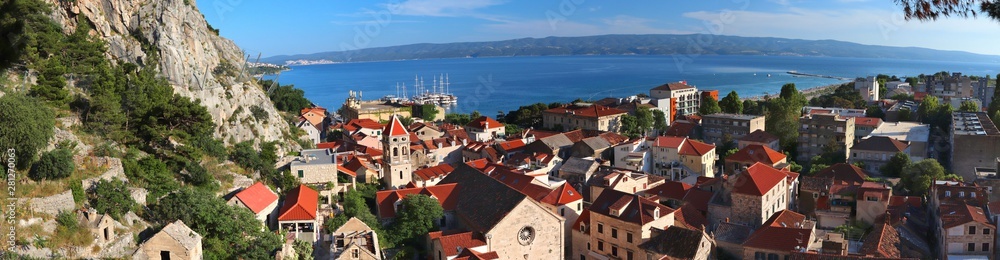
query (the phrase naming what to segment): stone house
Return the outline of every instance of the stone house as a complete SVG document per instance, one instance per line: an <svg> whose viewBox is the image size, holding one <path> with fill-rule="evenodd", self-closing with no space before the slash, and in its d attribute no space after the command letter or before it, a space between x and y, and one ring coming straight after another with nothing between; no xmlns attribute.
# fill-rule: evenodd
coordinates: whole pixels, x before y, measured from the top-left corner
<svg viewBox="0 0 1000 260"><path fill-rule="evenodd" d="M516 153L523 151L526 145L534 140L533 136L528 138L510 139L497 143L497 150L506 157L510 157Z"/></svg>
<svg viewBox="0 0 1000 260"><path fill-rule="evenodd" d="M722 222L717 225L712 233L720 256L725 255L731 258L739 258L744 254L743 245L753 232L753 229L744 225L728 222Z"/></svg>
<svg viewBox="0 0 1000 260"><path fill-rule="evenodd" d="M431 140L441 138L444 136L444 131L433 125L432 124L420 122L411 124L408 128L409 132L415 134L418 140ZM381 128L378 129L381 130Z"/></svg>
<svg viewBox="0 0 1000 260"><path fill-rule="evenodd" d="M654 227L652 232L653 234L651 238L639 246L645 251L646 259L660 259L669 260L692 259L709 259L715 250L715 242L709 235L702 231L686 229L676 226L670 226L664 229Z"/></svg>
<svg viewBox="0 0 1000 260"><path fill-rule="evenodd" d="M526 145L523 151L525 153L546 153L555 155L561 158L568 158L571 152L571 147L576 143L565 134L557 134L540 138L536 141Z"/></svg>
<svg viewBox="0 0 1000 260"><path fill-rule="evenodd" d="M612 144L602 137L596 136L587 138L575 143L570 149L570 157L577 157L582 158L586 157L599 158L611 158L612 148L611 150Z"/></svg>
<svg viewBox="0 0 1000 260"><path fill-rule="evenodd" d="M569 157L558 170L558 177L565 180L577 190L583 190L585 182L597 171L601 164L592 158L585 158Z"/></svg>
<svg viewBox="0 0 1000 260"><path fill-rule="evenodd" d="M642 256L645 251L639 246L653 238L652 228L670 227L674 225L674 209L660 204L654 200L637 195L611 190L602 193L587 210L589 215L586 223L581 223L574 226L590 234L586 244L574 244L572 248L589 248L586 254L580 255L579 259L607 257L625 259L636 259Z"/></svg>
<svg viewBox="0 0 1000 260"><path fill-rule="evenodd" d="M354 119L349 121L341 126L342 134L344 139L349 139L349 137L354 135L358 133L362 133L366 136L370 136L376 139L376 140L381 139L382 131L384 129L384 125L381 124L374 120L365 118L366 119Z"/></svg>
<svg viewBox="0 0 1000 260"><path fill-rule="evenodd" d="M379 260L383 259L382 251L379 245L377 233L372 230L368 225L356 218L352 217L345 223L331 233L332 239L330 249L332 259L351 259L374 260Z"/></svg>
<svg viewBox="0 0 1000 260"><path fill-rule="evenodd" d="M342 166L345 170L353 172L356 178L356 181L364 183L376 183L381 177L381 165L380 160L376 160L372 156L365 154L358 154L360 155L352 156L350 160Z"/></svg>
<svg viewBox="0 0 1000 260"><path fill-rule="evenodd" d="M818 249L820 243L815 234L815 223L806 219L804 215L788 210L781 210L769 218L760 228L753 232L743 245L742 259L783 259L789 257L792 252L813 249Z"/></svg>
<svg viewBox="0 0 1000 260"><path fill-rule="evenodd" d="M964 203L954 204L942 204L937 211L939 218L935 219L935 232L941 259L953 257L972 255L992 256L995 244L996 226L989 221L982 207L973 206Z"/></svg>
<svg viewBox="0 0 1000 260"><path fill-rule="evenodd" d="M268 228L275 224L278 202L278 195L260 181L238 192L226 202L230 205L235 205L249 209L262 224L262 228Z"/></svg>
<svg viewBox="0 0 1000 260"><path fill-rule="evenodd" d="M863 139L852 147L851 154L849 161L851 164L862 163L867 171L871 172L880 173L881 167L888 163L891 158L897 153L902 153L910 155L909 142L901 141L889 137L881 136L872 136L867 138Z"/></svg>
<svg viewBox="0 0 1000 260"><path fill-rule="evenodd" d="M741 138L737 139L737 148L742 149L749 145L755 144L765 146L777 151L777 150L781 150L779 140L781 139L773 135L762 130L756 130L746 135Z"/></svg>
<svg viewBox="0 0 1000 260"><path fill-rule="evenodd" d="M442 229L446 232L472 232L472 236L484 238L489 251L495 252L500 259L562 259L565 255L565 244L564 218L554 213L527 195L505 184L466 164L458 164L454 171L442 180L441 184L456 183L454 192L457 197L455 212L458 225L454 228ZM433 249L431 255L445 255L439 249Z"/></svg>
<svg viewBox="0 0 1000 260"><path fill-rule="evenodd" d="M292 175L299 179L300 183L313 184L322 184L333 183L336 187L338 170L337 169L338 164L336 155L328 149L305 149L300 152L300 156L296 157L289 165Z"/></svg>
<svg viewBox="0 0 1000 260"><path fill-rule="evenodd" d="M758 227L773 214L786 209L789 203L789 189L788 174L760 162L749 167L736 176L730 176L728 183L730 193L732 209L731 216L732 222L745 224L751 227Z"/></svg>
<svg viewBox="0 0 1000 260"><path fill-rule="evenodd" d="M886 183L864 182L857 190L857 196L855 210L855 219L869 225L875 225L879 217L885 214L888 209L890 199L892 195L892 189Z"/></svg>
<svg viewBox="0 0 1000 260"><path fill-rule="evenodd" d="M587 182L584 193L585 200L592 201L598 197L606 190L615 190L631 194L638 193L665 183L665 178L654 175L651 175L641 172L630 171L606 167L601 167Z"/></svg>
<svg viewBox="0 0 1000 260"><path fill-rule="evenodd" d="M130 258L135 259L167 260L172 259L185 259L198 260L202 259L202 236L192 230L180 220L168 224L150 238L140 244L138 248Z"/></svg>
<svg viewBox="0 0 1000 260"><path fill-rule="evenodd" d="M278 214L277 220L280 229L285 230L291 235L294 235L295 239L310 242L316 242L319 238L319 229L321 221L318 211L318 199L319 193L305 185L300 184L300 186L290 190L287 194Z"/></svg>
<svg viewBox="0 0 1000 260"><path fill-rule="evenodd" d="M487 116L482 116L473 120L466 125L465 129L470 139L477 142L488 142L498 138L502 138L506 136L505 131L505 126L501 123Z"/></svg>
<svg viewBox="0 0 1000 260"><path fill-rule="evenodd" d="M109 214L98 214L96 210L92 208L80 211L79 220L93 235L95 239L95 244L100 245L111 242L116 239L115 228L117 223Z"/></svg>

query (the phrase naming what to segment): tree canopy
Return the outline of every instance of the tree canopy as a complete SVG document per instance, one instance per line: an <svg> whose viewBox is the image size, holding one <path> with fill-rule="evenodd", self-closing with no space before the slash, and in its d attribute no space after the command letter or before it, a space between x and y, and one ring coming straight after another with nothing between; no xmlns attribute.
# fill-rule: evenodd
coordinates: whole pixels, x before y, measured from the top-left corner
<svg viewBox="0 0 1000 260"><path fill-rule="evenodd" d="M227 205L225 201L208 192L187 188L183 188L164 197L150 207L147 218L163 225L180 219L193 230L203 236L204 259L234 259L238 257L246 259L262 259L272 257L274 252L281 247L282 240L278 234L260 229L262 223L258 221L251 211L235 206Z"/></svg>
<svg viewBox="0 0 1000 260"><path fill-rule="evenodd" d="M66 178L71 175L75 168L75 164L73 161L73 154L71 150L62 148L44 153L39 160L31 170L29 175L32 179L37 180L49 179L49 180Z"/></svg>
<svg viewBox="0 0 1000 260"><path fill-rule="evenodd" d="M702 96L702 97L698 112L701 115L709 115L723 112L718 102L714 97L707 95Z"/></svg>
<svg viewBox="0 0 1000 260"><path fill-rule="evenodd" d="M961 180L961 178L953 174L949 175L937 160L928 158L912 164L910 164L903 168L900 176L901 180L900 184L910 192L909 195L918 196L924 195L928 190L931 184L932 180L939 180L952 179Z"/></svg>
<svg viewBox="0 0 1000 260"><path fill-rule="evenodd" d="M907 154L899 152L894 155L890 159L887 163L880 168L881 174L888 177L901 177L903 169L911 164L910 158Z"/></svg>
<svg viewBox="0 0 1000 260"><path fill-rule="evenodd" d="M402 201L402 210L398 211L390 229L392 244L399 244L405 241L417 242L427 233L436 229L437 224L443 216L443 209L437 200L428 196L420 194L409 194Z"/></svg>
<svg viewBox="0 0 1000 260"><path fill-rule="evenodd" d="M906 19L931 20L936 20L941 17L947 17L954 16L966 18L970 16L975 17L981 15L986 16L996 21L1000 21L1000 1L994 0L959 0L947 1L925 0L895 0L896 3L902 7Z"/></svg>
<svg viewBox="0 0 1000 260"><path fill-rule="evenodd" d="M131 196L131 193L124 181L115 179L116 180L102 180L96 183L92 191L88 196L89 200L91 206L100 213L109 215L116 219L120 219L126 213L136 208L137 204Z"/></svg>
<svg viewBox="0 0 1000 260"><path fill-rule="evenodd" d="M743 114L743 104L744 102L740 100L738 93L736 91L732 91L724 97L719 103L722 112L726 113L737 114Z"/></svg>
<svg viewBox="0 0 1000 260"><path fill-rule="evenodd" d="M765 121L765 128L772 134L779 137L781 145L787 150L793 150L798 137L799 116L800 117L802 108L806 103L805 97L798 91L793 83L783 85L780 97L767 100L767 111Z"/></svg>
<svg viewBox="0 0 1000 260"><path fill-rule="evenodd" d="M46 146L49 140L54 134L55 116L52 110L33 98L17 94L7 94L0 98L0 127L0 148L4 149L4 153L8 153L7 149L14 149L16 166L21 169L27 169L35 160L37 152Z"/></svg>
<svg viewBox="0 0 1000 260"><path fill-rule="evenodd" d="M959 111L966 112L980 112L981 110L979 106L976 102L970 101L966 100L968 101L963 101L960 106Z"/></svg>

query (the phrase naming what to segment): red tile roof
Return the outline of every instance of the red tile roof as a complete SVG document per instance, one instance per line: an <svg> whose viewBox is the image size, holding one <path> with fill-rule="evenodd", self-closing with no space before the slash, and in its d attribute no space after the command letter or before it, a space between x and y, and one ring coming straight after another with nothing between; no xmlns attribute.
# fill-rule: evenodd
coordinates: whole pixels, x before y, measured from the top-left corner
<svg viewBox="0 0 1000 260"><path fill-rule="evenodd" d="M354 171L349 169L342 165L338 165L337 168L338 172L343 173L350 176L355 177L357 177L357 173Z"/></svg>
<svg viewBox="0 0 1000 260"><path fill-rule="evenodd" d="M643 225L653 221L657 218L667 216L675 211L674 210L648 198L611 189L605 189L595 200L589 210L593 213L599 214L631 223ZM616 209L620 214L617 216L611 214L611 209ZM658 209L660 215L654 216L654 209Z"/></svg>
<svg viewBox="0 0 1000 260"><path fill-rule="evenodd" d="M485 116L482 116L468 123L465 127L480 129L486 129L488 124L490 129L497 128L503 128L505 125L489 117Z"/></svg>
<svg viewBox="0 0 1000 260"><path fill-rule="evenodd" d="M706 225L707 219L705 215L704 215L693 206L689 204L685 204L679 208L674 212L675 220L676 222L684 225L691 229L700 230Z"/></svg>
<svg viewBox="0 0 1000 260"><path fill-rule="evenodd" d="M407 136L409 135L406 128L400 121L397 116L393 116L390 123L387 125L383 131L383 134L387 134L390 136Z"/></svg>
<svg viewBox="0 0 1000 260"><path fill-rule="evenodd" d="M824 178L831 178L835 180L839 180L851 182L863 183L868 176L863 169L851 164L843 163L837 163L826 168L817 173L813 177Z"/></svg>
<svg viewBox="0 0 1000 260"><path fill-rule="evenodd" d="M775 136L762 130L756 130L750 133L739 139L741 141L753 142L760 143L769 143L778 140L778 137Z"/></svg>
<svg viewBox="0 0 1000 260"><path fill-rule="evenodd" d="M942 227L946 229L972 222L976 222L986 226L995 227L989 220L982 208L969 205L964 203L958 204L942 204L940 207L939 213L941 217Z"/></svg>
<svg viewBox="0 0 1000 260"><path fill-rule="evenodd" d="M326 109L321 107L312 107L310 108L303 108L300 112L301 119L302 117L309 121L312 125L317 126L321 126L323 121L326 117Z"/></svg>
<svg viewBox="0 0 1000 260"><path fill-rule="evenodd" d="M695 87L688 85L685 81L682 81L678 82L673 82L664 84L653 88L652 90L671 91L681 90L686 89L694 88Z"/></svg>
<svg viewBox="0 0 1000 260"><path fill-rule="evenodd" d="M589 225L590 215L590 211L589 209L585 209L573 224L572 228L579 231L581 225ZM590 233L590 229L586 227L583 231L584 234L589 235Z"/></svg>
<svg viewBox="0 0 1000 260"><path fill-rule="evenodd" d="M693 186L688 184L676 181L666 181L665 183L652 188L645 191L644 193L649 194L654 194L658 196L662 199L666 198L678 200L682 200L687 193Z"/></svg>
<svg viewBox="0 0 1000 260"><path fill-rule="evenodd" d="M313 220L317 220L318 200L318 192L305 185L299 184L301 185L289 191L286 196L285 202L280 211L278 219L280 221L292 221Z"/></svg>
<svg viewBox="0 0 1000 260"><path fill-rule="evenodd" d="M258 214L270 205L277 202L279 196L268 187L261 182L256 182L256 183L242 190L235 195L240 201L256 214Z"/></svg>
<svg viewBox="0 0 1000 260"><path fill-rule="evenodd" d="M517 139L515 140L507 141L499 143L501 149L502 149L507 152L511 152L516 151L523 149L526 145L523 139Z"/></svg>
<svg viewBox="0 0 1000 260"><path fill-rule="evenodd" d="M760 163L755 163L738 176L742 180L738 180L734 188L734 192L750 195L761 196L766 193L788 177L788 175L768 165Z"/></svg>
<svg viewBox="0 0 1000 260"><path fill-rule="evenodd" d="M365 118L366 119L353 119L347 122L343 127L350 132L355 131L359 129L381 129L385 127L374 120Z"/></svg>
<svg viewBox="0 0 1000 260"><path fill-rule="evenodd" d="M702 156L710 152L716 148L714 145L709 144L705 143L695 140L689 140L680 148L679 154L686 155L698 156Z"/></svg>
<svg viewBox="0 0 1000 260"><path fill-rule="evenodd" d="M417 176L423 180L430 180L436 178L442 178L453 171L454 169L452 166L446 163L442 163L438 165L433 167L420 169L412 172Z"/></svg>
<svg viewBox="0 0 1000 260"><path fill-rule="evenodd" d="M653 147L661 147L679 149L681 146L687 139L686 137L664 136L658 136L654 142Z"/></svg>
<svg viewBox="0 0 1000 260"><path fill-rule="evenodd" d="M454 256L459 254L459 248L468 248L484 246L487 244L484 240L472 232L466 232L450 234L444 233L441 231L435 231L428 234L432 241L436 240L440 242L443 253L447 256Z"/></svg>
<svg viewBox="0 0 1000 260"><path fill-rule="evenodd" d="M878 257L896 258L900 258L900 250L897 245L901 242L897 231L893 226L886 222L886 215L882 214L875 222L876 226L872 230L865 238L860 252L866 255Z"/></svg>
<svg viewBox="0 0 1000 260"><path fill-rule="evenodd" d="M812 239L812 229L802 228L796 226L801 224L805 219L804 215L787 210L783 210L776 213L760 228L756 231L744 242L743 246L747 248L763 249L787 252L793 251L796 247L805 248L809 245Z"/></svg>
<svg viewBox="0 0 1000 260"><path fill-rule="evenodd" d="M341 140L336 140L338 141L330 142L324 142L318 143L316 144L316 148L321 149L329 149L335 152L343 145L343 141Z"/></svg>
<svg viewBox="0 0 1000 260"><path fill-rule="evenodd" d="M498 253L494 251L489 252L485 253L481 253L471 249L467 248L463 248L461 252L453 260L486 260L499 259Z"/></svg>
<svg viewBox="0 0 1000 260"><path fill-rule="evenodd" d="M452 196L454 190L457 184L452 183L420 188L410 188L380 191L376 193L376 201L378 209L379 218L392 218L396 216L395 207L396 201L401 200L408 195L415 194L420 194L435 197L445 211L450 211L455 209L457 202L457 196Z"/></svg>
<svg viewBox="0 0 1000 260"><path fill-rule="evenodd" d="M690 122L684 121L676 121L670 126L664 134L668 136L687 137L691 137L694 129L695 129L696 125Z"/></svg>
<svg viewBox="0 0 1000 260"><path fill-rule="evenodd" d="M872 136L862 140L858 143L853 146L852 149L860 150L890 152L895 153L900 152L904 152L909 145L909 142L896 140L897 139L889 137L883 136Z"/></svg>
<svg viewBox="0 0 1000 260"><path fill-rule="evenodd" d="M881 122L882 124L882 119L878 118L870 117L855 117L855 125L877 127Z"/></svg>
<svg viewBox="0 0 1000 260"><path fill-rule="evenodd" d="M576 116L594 118L621 114L625 114L628 112L623 110L615 108L611 108L597 105L593 105L589 106L567 106L552 108L544 111L547 113L562 114L572 114Z"/></svg>
<svg viewBox="0 0 1000 260"><path fill-rule="evenodd" d="M545 196L538 200L539 202L557 206L564 205L574 202L579 201L583 199L582 194L575 190L572 186L567 183L563 183L563 184L553 189Z"/></svg>
<svg viewBox="0 0 1000 260"><path fill-rule="evenodd" d="M774 150L769 147L758 144L752 144L746 146L735 153L725 158L726 162L738 162L750 164L755 163L763 163L772 166L781 161L787 158L785 154Z"/></svg>

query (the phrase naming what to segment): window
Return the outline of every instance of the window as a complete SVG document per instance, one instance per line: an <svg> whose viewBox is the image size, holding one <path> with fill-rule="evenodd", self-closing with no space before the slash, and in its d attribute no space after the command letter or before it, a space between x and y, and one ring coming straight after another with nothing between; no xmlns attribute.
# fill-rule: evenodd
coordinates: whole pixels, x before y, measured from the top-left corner
<svg viewBox="0 0 1000 260"><path fill-rule="evenodd" d="M611 233L612 238L618 238L617 236L618 232L617 228L612 228Z"/></svg>
<svg viewBox="0 0 1000 260"><path fill-rule="evenodd" d="M771 253L769 255L768 253L767 259L770 260L779 260L779 256L777 254Z"/></svg>
<svg viewBox="0 0 1000 260"><path fill-rule="evenodd" d="M586 260L586 258L584 254L581 254L580 256L580 260Z"/></svg>
<svg viewBox="0 0 1000 260"><path fill-rule="evenodd" d="M634 242L633 241L633 236L631 232L628 232L626 235L626 241L630 243Z"/></svg>
<svg viewBox="0 0 1000 260"><path fill-rule="evenodd" d="M989 235L991 232L991 230L987 228L983 228L985 229L982 229L982 233L985 235Z"/></svg>
<svg viewBox="0 0 1000 260"><path fill-rule="evenodd" d="M626 256L626 260L632 260L634 259L633 257L633 253L634 255L633 251L627 251Z"/></svg>
<svg viewBox="0 0 1000 260"><path fill-rule="evenodd" d="M613 245L611 248L612 256L618 256L618 247Z"/></svg>
<svg viewBox="0 0 1000 260"><path fill-rule="evenodd" d="M582 210L582 203L578 203L577 205L577 209L578 211Z"/></svg>
<svg viewBox="0 0 1000 260"><path fill-rule="evenodd" d="M990 245L989 243L982 243L982 248L981 250L985 252L985 251L989 251Z"/></svg>
<svg viewBox="0 0 1000 260"><path fill-rule="evenodd" d="M561 216L565 216L565 208L561 208L560 210L560 214Z"/></svg>
<svg viewBox="0 0 1000 260"><path fill-rule="evenodd" d="M297 173L299 178L303 178L304 174L304 171L302 170L298 170Z"/></svg>
<svg viewBox="0 0 1000 260"><path fill-rule="evenodd" d="M975 243L968 243L968 246L967 251L970 252L976 251L975 250Z"/></svg>
<svg viewBox="0 0 1000 260"><path fill-rule="evenodd" d="M951 192L949 191L945 191L945 197L949 197L951 196Z"/></svg>
<svg viewBox="0 0 1000 260"><path fill-rule="evenodd" d="M755 252L754 260L766 260L766 254L761 252Z"/></svg>
<svg viewBox="0 0 1000 260"><path fill-rule="evenodd" d="M969 225L968 234L976 234L976 227L974 226L970 226Z"/></svg>
<svg viewBox="0 0 1000 260"><path fill-rule="evenodd" d="M603 251L604 249L604 242L599 240L598 243L598 247L597 245L598 251Z"/></svg>
<svg viewBox="0 0 1000 260"><path fill-rule="evenodd" d="M603 223L598 223L597 228L598 233L603 234Z"/></svg>

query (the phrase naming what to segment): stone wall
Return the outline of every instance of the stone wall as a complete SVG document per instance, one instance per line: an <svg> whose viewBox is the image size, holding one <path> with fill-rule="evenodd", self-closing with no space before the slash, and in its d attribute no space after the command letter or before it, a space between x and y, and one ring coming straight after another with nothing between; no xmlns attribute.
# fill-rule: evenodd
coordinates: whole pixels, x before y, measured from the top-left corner
<svg viewBox="0 0 1000 260"><path fill-rule="evenodd" d="M564 259L564 241L563 218L554 214L535 202L526 198L502 220L486 233L487 242L491 250L497 252L501 259ZM529 244L523 245L518 242L519 233L526 225L534 229L534 238Z"/></svg>
<svg viewBox="0 0 1000 260"><path fill-rule="evenodd" d="M75 209L75 204L71 190L67 190L62 193L46 197L23 199L19 199L18 203L33 210L31 211L53 215L55 215L62 211L71 211Z"/></svg>
<svg viewBox="0 0 1000 260"><path fill-rule="evenodd" d="M127 182L128 180L124 172L121 160L119 158L103 157L91 157L91 162L95 164L98 167L107 167L107 170L99 176L86 179L82 181L82 187L86 190L90 189L98 182L102 180L111 180L118 179Z"/></svg>

